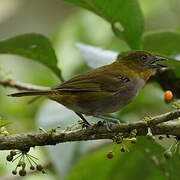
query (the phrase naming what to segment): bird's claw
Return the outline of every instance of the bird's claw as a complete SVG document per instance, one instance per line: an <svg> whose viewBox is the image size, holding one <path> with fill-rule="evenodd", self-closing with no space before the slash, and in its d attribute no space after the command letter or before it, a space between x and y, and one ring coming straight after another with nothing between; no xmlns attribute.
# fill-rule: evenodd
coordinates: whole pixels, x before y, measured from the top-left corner
<svg viewBox="0 0 180 180"><path fill-rule="evenodd" d="M105 121L106 127L107 130L110 131L112 130L112 126L115 124L120 124L120 122L118 121Z"/></svg>
<svg viewBox="0 0 180 180"><path fill-rule="evenodd" d="M107 121L98 121L96 125L95 123L95 128L104 127L105 126L108 131L112 131L111 130L112 123L111 123Z"/></svg>
<svg viewBox="0 0 180 180"><path fill-rule="evenodd" d="M82 128L82 129L86 129L92 126L91 124L84 122L83 121Z"/></svg>

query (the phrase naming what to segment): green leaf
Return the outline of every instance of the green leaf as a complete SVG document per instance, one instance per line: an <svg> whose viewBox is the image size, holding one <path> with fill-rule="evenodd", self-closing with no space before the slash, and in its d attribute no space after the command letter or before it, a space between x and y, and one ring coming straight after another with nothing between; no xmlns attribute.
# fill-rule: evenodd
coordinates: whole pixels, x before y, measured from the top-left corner
<svg viewBox="0 0 180 180"><path fill-rule="evenodd" d="M174 56L178 54L180 54L180 44L179 46L180 40L180 34L175 32L151 32L153 33L149 33L145 34L144 38L143 39L143 49L157 53L169 56Z"/></svg>
<svg viewBox="0 0 180 180"><path fill-rule="evenodd" d="M69 177L68 180L74 180L78 179L79 180L83 179L90 180L94 179L99 180L108 180L110 179L117 180L121 179L126 180L133 179L154 180L159 179L157 180L165 179L165 178L162 172L157 168L155 166L152 162L152 161L145 157L145 156L141 149L140 145L134 145L129 148L131 152L121 153L120 151L120 147L119 145L115 145L104 149L102 149L93 153L81 160L77 166L72 170L72 172ZM107 159L106 155L108 151L112 150L112 148L115 153L115 155L113 159ZM147 147L143 146L143 150Z"/></svg>
<svg viewBox="0 0 180 180"><path fill-rule="evenodd" d="M137 148L143 152L145 157L152 161L155 166L160 170L162 171L165 176L169 179L175 180L179 180L180 174L179 168L180 166L180 158L179 149L177 149L177 152L172 154L174 155L171 157L173 158L165 159L163 155L166 150L161 145L154 141L150 141L146 139L148 138L140 138L140 141L138 141L137 146ZM166 145L169 144L166 140L164 142ZM171 140L170 147L172 142Z"/></svg>
<svg viewBox="0 0 180 180"><path fill-rule="evenodd" d="M28 34L25 34L13 37L9 39L2 41L0 41L0 53L3 54L10 54L19 55L24 57L29 58L35 61L39 62L43 64L52 70L57 76L61 78L61 73L57 65L57 60L56 55L51 43L50 42L46 37L40 34L32 33Z"/></svg>
<svg viewBox="0 0 180 180"><path fill-rule="evenodd" d="M170 179L174 180L178 180L180 176L179 165L180 167L180 156L178 153L174 154L172 158L166 160L163 155L166 149L160 145L160 144L153 140L149 140L145 137L139 137L135 145L130 145L126 143L129 148L130 152L122 153L121 154L119 145L110 146L103 149L97 151L82 159L76 167L72 171L67 180L84 179L88 180L93 179L100 180L102 179L107 180L111 179L116 180L120 179L127 180L132 179L157 180L155 179L162 180ZM106 155L108 151L113 150L115 154L113 159L107 159Z"/></svg>
<svg viewBox="0 0 180 180"><path fill-rule="evenodd" d="M95 13L110 22L113 30L118 37L121 37L125 39L125 40L129 45L132 49L139 49L141 44L141 37L144 30L144 21L142 13L139 4L137 0L125 0L127 1L121 0L110 0L112 1L104 0L64 0L66 1L87 9ZM103 28L102 31L104 31Z"/></svg>
<svg viewBox="0 0 180 180"><path fill-rule="evenodd" d="M151 32L153 33L148 33L144 36L143 41L143 49L149 51L153 52L157 54L162 55L169 57L169 61L165 62L162 62L163 64L168 66L173 69L174 69L178 76L180 77L179 68L180 70L180 63L178 55L179 57L180 55L180 44L179 46L180 40L180 33L174 32Z"/></svg>

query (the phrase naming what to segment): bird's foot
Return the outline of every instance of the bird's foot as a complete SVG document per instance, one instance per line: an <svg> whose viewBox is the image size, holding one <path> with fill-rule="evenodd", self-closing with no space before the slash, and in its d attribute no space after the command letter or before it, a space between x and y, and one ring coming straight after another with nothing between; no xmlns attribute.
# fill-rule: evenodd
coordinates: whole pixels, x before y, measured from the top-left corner
<svg viewBox="0 0 180 180"><path fill-rule="evenodd" d="M106 121L106 127L107 131L111 131L112 125L115 124L109 121Z"/></svg>
<svg viewBox="0 0 180 180"><path fill-rule="evenodd" d="M86 129L92 126L90 123L84 122L83 122L82 126L83 130L85 128Z"/></svg>
<svg viewBox="0 0 180 180"><path fill-rule="evenodd" d="M105 121L99 121L95 124L96 126L97 127L103 127L105 123Z"/></svg>
<svg viewBox="0 0 180 180"><path fill-rule="evenodd" d="M111 116L103 115L95 115L93 116L104 120L109 122L113 124L120 124L120 120Z"/></svg>
<svg viewBox="0 0 180 180"><path fill-rule="evenodd" d="M105 128L109 131L111 131L112 123L104 120L105 121L98 121L97 124L93 125L95 126L95 128L103 127L107 127Z"/></svg>
<svg viewBox="0 0 180 180"><path fill-rule="evenodd" d="M100 127L101 125L101 127L105 125L107 130L110 131L111 131L111 128L113 124L120 124L120 121L117 119L113 117L102 115L97 115L99 116L94 116L96 117L105 120L103 121L98 121L98 124L97 122L96 127Z"/></svg>
<svg viewBox="0 0 180 180"><path fill-rule="evenodd" d="M88 128L92 126L88 121L83 121L81 118L78 122L79 126L80 124L83 130L84 129Z"/></svg>
<svg viewBox="0 0 180 180"><path fill-rule="evenodd" d="M83 129L86 128L92 127L91 126L91 125L81 113L75 112L81 119L81 121L79 121L79 124L81 124Z"/></svg>

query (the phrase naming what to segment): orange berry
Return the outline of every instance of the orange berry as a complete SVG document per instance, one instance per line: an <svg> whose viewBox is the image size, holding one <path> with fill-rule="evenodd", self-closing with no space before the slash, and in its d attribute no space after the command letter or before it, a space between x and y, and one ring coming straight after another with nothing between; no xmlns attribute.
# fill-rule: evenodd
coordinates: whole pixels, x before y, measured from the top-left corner
<svg viewBox="0 0 180 180"><path fill-rule="evenodd" d="M164 98L167 103L171 101L172 101L173 97L173 95L172 91L168 90L166 92L165 90L164 97Z"/></svg>
<svg viewBox="0 0 180 180"><path fill-rule="evenodd" d="M113 151L109 151L107 154L107 158L110 159L111 159L115 156L114 155Z"/></svg>

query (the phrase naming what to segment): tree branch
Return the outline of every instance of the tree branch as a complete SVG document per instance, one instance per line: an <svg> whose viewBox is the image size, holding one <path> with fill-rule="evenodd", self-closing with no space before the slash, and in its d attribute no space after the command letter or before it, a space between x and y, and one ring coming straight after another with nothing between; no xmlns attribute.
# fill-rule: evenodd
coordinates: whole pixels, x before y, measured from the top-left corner
<svg viewBox="0 0 180 180"><path fill-rule="evenodd" d="M7 87L14 88L20 90L31 90L29 91L34 90L46 90L50 88L46 87L40 86L24 83L12 80L0 80L0 85L5 86L3 87Z"/></svg>
<svg viewBox="0 0 180 180"><path fill-rule="evenodd" d="M150 78L150 81L154 80L158 82L164 90L171 90L176 98L180 98L180 78L176 77L175 72L174 74L173 70L166 68L162 68L157 71L155 75Z"/></svg>
<svg viewBox="0 0 180 180"><path fill-rule="evenodd" d="M133 123L129 123L112 125L111 130L112 131L108 131L105 125L101 126L94 125L89 128L85 129L80 129L71 131L67 131L61 130L49 133L40 132L34 133L19 134L15 135L4 136L0 136L0 150L6 150L17 149L22 150L29 149L30 147L50 145L55 145L59 143L78 141L96 140L101 139L113 139L117 135L121 135L124 137L128 137L131 131L135 129L137 130L137 136L146 136L149 127L154 135L171 135L180 137L180 124L177 120L170 123L162 123L164 122L176 119L180 117L180 110L176 110L171 112L158 116L151 118L148 122L144 121L140 121Z"/></svg>

